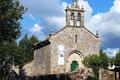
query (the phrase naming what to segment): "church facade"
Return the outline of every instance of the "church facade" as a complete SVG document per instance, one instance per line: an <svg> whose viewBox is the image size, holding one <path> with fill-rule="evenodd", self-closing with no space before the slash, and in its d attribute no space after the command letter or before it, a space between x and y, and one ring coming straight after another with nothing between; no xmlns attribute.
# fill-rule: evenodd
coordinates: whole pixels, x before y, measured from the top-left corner
<svg viewBox="0 0 120 80"><path fill-rule="evenodd" d="M94 54L99 54L100 40L100 39L98 36L98 34L94 34L85 27L84 22L84 13L85 11L83 7L78 5L78 1L77 0L73 0L73 1L71 6L67 6L65 10L66 12L66 23L65 27L56 33L52 34L49 35L49 38L35 45L34 59L32 63L32 67L35 68L31 70L34 72L30 74L38 75L42 75L55 74L71 72L81 68L84 68L84 66L82 62L84 59L84 57Z"/></svg>

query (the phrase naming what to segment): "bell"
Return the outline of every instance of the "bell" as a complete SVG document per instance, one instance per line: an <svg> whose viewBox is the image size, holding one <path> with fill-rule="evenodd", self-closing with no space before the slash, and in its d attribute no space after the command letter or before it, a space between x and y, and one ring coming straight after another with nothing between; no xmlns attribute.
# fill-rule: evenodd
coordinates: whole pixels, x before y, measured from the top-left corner
<svg viewBox="0 0 120 80"><path fill-rule="evenodd" d="M77 21L80 21L81 15L79 12L77 16Z"/></svg>
<svg viewBox="0 0 120 80"><path fill-rule="evenodd" d="M70 19L73 20L74 16L74 13L72 11Z"/></svg>

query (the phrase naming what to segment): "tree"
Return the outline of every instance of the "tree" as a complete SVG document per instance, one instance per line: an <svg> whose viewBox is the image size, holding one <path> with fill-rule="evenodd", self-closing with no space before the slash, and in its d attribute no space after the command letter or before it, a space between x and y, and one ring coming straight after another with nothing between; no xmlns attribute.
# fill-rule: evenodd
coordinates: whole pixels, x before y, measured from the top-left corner
<svg viewBox="0 0 120 80"><path fill-rule="evenodd" d="M29 40L29 48L30 50L29 51L30 59L33 59L34 53L34 46L37 42L38 43L39 40L36 38L38 37L36 37L33 35L32 35Z"/></svg>
<svg viewBox="0 0 120 80"><path fill-rule="evenodd" d="M6 45L0 44L0 63L1 63L6 60L6 58L10 57L8 58L14 58L15 65L16 64L20 64L24 62L23 60L24 60L25 55L23 54L23 50L18 46L17 46L16 42L11 42L13 43L7 43Z"/></svg>
<svg viewBox="0 0 120 80"><path fill-rule="evenodd" d="M10 71L9 69L11 69L11 65L13 64L13 61L15 65L21 65L25 63L26 62L28 62L33 59L34 49L34 43L36 43L38 41L36 37L34 36L33 36L29 38L28 38L26 34L25 37L20 41L20 45L17 45L17 43L15 41L13 42L0 43L0 80L8 80L9 72L10 74L9 70Z"/></svg>
<svg viewBox="0 0 120 80"><path fill-rule="evenodd" d="M116 54L115 59L115 61L114 62L116 66L120 66L120 48Z"/></svg>
<svg viewBox="0 0 120 80"><path fill-rule="evenodd" d="M102 52L101 50L99 55L94 55L96 54L85 57L83 62L85 65L86 66L90 68L92 68L94 74L97 79L99 78L99 70L102 69L107 69L109 61L109 57L104 53L103 54L103 50Z"/></svg>
<svg viewBox="0 0 120 80"><path fill-rule="evenodd" d="M100 62L100 68L105 69L107 69L109 64L110 58L106 55L107 54L102 51L100 51L100 56L99 54Z"/></svg>
<svg viewBox="0 0 120 80"><path fill-rule="evenodd" d="M99 71L100 67L99 69L100 65L100 61L99 58L100 60L99 55L90 55L86 57L85 57L83 62L85 66L92 69L96 80L98 80L99 76Z"/></svg>
<svg viewBox="0 0 120 80"><path fill-rule="evenodd" d="M20 35L20 31L21 27L20 26L20 19L22 19L22 16L26 10L20 3L19 0L0 0L0 42L6 42L6 41L10 42L16 40Z"/></svg>
<svg viewBox="0 0 120 80"><path fill-rule="evenodd" d="M20 46L23 50L25 55L26 61L24 62L28 62L32 60L34 55L33 56L34 52L34 44L38 42L37 36L36 38L33 34L29 39L26 33L25 36L21 39L19 43L19 48Z"/></svg>
<svg viewBox="0 0 120 80"><path fill-rule="evenodd" d="M21 30L20 23L20 19L22 19L22 15L24 14L26 10L22 4L21 6L21 2L20 4L19 0L0 0L0 80L8 80L7 76L9 73L10 65L12 64L11 61L12 60L14 59L15 64L20 64L25 61L23 61L24 59L24 54L22 53L22 49L18 47L15 40L20 36L20 28Z"/></svg>
<svg viewBox="0 0 120 80"><path fill-rule="evenodd" d="M16 42L10 42L12 43L8 42L10 43L7 42L6 44L2 43L0 43L0 80L8 80L9 72L13 63L13 62L17 65L22 64L24 61L24 56L25 58L23 51L22 53L22 49L17 46Z"/></svg>

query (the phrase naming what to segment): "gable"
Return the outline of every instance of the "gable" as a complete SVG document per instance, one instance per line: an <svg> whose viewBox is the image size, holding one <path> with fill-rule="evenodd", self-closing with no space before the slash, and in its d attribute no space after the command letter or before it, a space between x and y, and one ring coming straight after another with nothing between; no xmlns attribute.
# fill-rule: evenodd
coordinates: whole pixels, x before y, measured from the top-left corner
<svg viewBox="0 0 120 80"><path fill-rule="evenodd" d="M69 37L73 38L76 34L78 37L87 37L96 38L94 39L99 38L98 36L94 34L86 28L84 27L85 28L73 27L64 27L64 28L52 35L51 38L55 38L66 37L66 38L68 37L71 38Z"/></svg>

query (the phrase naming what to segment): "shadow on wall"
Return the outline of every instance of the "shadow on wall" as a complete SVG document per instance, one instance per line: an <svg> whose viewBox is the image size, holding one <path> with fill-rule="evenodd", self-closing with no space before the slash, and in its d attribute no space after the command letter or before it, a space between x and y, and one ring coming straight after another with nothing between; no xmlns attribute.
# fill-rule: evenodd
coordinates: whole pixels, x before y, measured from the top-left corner
<svg viewBox="0 0 120 80"><path fill-rule="evenodd" d="M48 75L44 75L29 77L31 76L26 76L25 71L22 67L24 66L20 66L19 69L19 74L18 74L13 70L12 69L6 70L8 71L6 75L6 72L7 71L2 71L5 72L5 75L3 76L0 76L0 80L97 80L93 78L95 77L89 76L92 74L90 73L89 72L90 75L88 76L88 71L87 73L85 69L78 69L72 72L68 73L56 74ZM1 72L0 74L1 75Z"/></svg>

